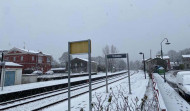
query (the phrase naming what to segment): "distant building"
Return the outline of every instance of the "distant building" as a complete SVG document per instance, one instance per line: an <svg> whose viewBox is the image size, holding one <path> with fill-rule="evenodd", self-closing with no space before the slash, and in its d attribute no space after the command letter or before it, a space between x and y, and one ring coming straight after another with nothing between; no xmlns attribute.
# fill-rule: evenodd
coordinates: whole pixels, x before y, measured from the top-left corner
<svg viewBox="0 0 190 111"><path fill-rule="evenodd" d="M46 54L42 53L43 52L29 50L17 48L13 47L15 48L10 49L5 56L5 60L8 61L17 63L23 65L23 72L24 74L31 73L36 70L42 70L40 71L45 72L51 69L51 57L52 59L51 55Z"/></svg>
<svg viewBox="0 0 190 111"><path fill-rule="evenodd" d="M170 57L168 56L163 56L163 59L166 60L167 64L167 70L171 70L170 59Z"/></svg>
<svg viewBox="0 0 190 111"><path fill-rule="evenodd" d="M166 71L167 69L167 64L166 60L164 60L160 58L156 58L152 59L148 59L145 61L146 65L146 69L149 73L154 72L156 72L159 67L163 67Z"/></svg>
<svg viewBox="0 0 190 111"><path fill-rule="evenodd" d="M171 68L172 69L176 70L180 70L179 64L180 66L179 62L170 62Z"/></svg>
<svg viewBox="0 0 190 111"><path fill-rule="evenodd" d="M77 58L73 58L75 59L71 60L71 69L72 73L78 73L87 72L88 70L87 65L88 67L88 59ZM91 61L91 72L97 72L97 63L93 61Z"/></svg>
<svg viewBox="0 0 190 111"><path fill-rule="evenodd" d="M21 84L22 78L22 67L23 67L22 65L11 62L5 62L5 74L4 78L5 76L4 82L4 86L8 86ZM0 74L1 75L2 71L2 69L0 69ZM0 80L1 81L3 81L2 80L1 76L0 76ZM0 83L2 87L2 85L1 82L0 82Z"/></svg>
<svg viewBox="0 0 190 111"><path fill-rule="evenodd" d="M186 69L190 69L190 55L182 55L182 62L184 65L185 70Z"/></svg>

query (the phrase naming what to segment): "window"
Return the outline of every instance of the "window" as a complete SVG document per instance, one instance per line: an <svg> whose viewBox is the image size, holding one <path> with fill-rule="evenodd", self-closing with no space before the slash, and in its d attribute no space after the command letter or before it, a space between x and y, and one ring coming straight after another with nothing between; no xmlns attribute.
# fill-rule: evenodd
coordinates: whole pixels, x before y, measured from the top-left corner
<svg viewBox="0 0 190 111"><path fill-rule="evenodd" d="M47 58L47 62L51 62L51 60L48 56Z"/></svg>
<svg viewBox="0 0 190 111"><path fill-rule="evenodd" d="M21 61L23 61L23 56L21 56Z"/></svg>
<svg viewBox="0 0 190 111"><path fill-rule="evenodd" d="M9 61L9 56L8 58L7 56L5 61Z"/></svg>
<svg viewBox="0 0 190 111"><path fill-rule="evenodd" d="M42 57L40 57L42 56L38 57L38 63L42 63Z"/></svg>
<svg viewBox="0 0 190 111"><path fill-rule="evenodd" d="M77 67L77 63L75 63L75 67Z"/></svg>
<svg viewBox="0 0 190 111"><path fill-rule="evenodd" d="M34 61L34 56L32 56L32 61Z"/></svg>
<svg viewBox="0 0 190 111"><path fill-rule="evenodd" d="M13 57L13 61L16 61L16 57Z"/></svg>
<svg viewBox="0 0 190 111"><path fill-rule="evenodd" d="M82 66L83 66L82 62L81 65Z"/></svg>

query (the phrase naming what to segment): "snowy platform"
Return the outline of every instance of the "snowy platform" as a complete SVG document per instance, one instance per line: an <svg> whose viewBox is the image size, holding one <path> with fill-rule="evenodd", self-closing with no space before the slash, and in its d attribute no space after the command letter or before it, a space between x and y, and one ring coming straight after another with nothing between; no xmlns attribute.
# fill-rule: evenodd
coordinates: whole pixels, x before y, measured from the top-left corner
<svg viewBox="0 0 190 111"><path fill-rule="evenodd" d="M190 105L175 91L168 83L164 83L164 81L162 77L156 73L154 73L154 77L156 80L159 90L160 91L164 101L164 103L166 106L168 111L190 111Z"/></svg>
<svg viewBox="0 0 190 111"><path fill-rule="evenodd" d="M135 74L131 76L131 82L132 94L129 94L128 79L128 78L122 80L115 83L109 85L109 93L106 93L105 87L92 91L92 103L94 104L93 111L98 111L96 107L98 104L99 102L103 108L103 109L108 108L108 107L112 109L109 111L116 111L118 107L117 108L117 103L121 103L121 107L120 105L119 108L123 108L127 105L126 109L128 111L127 108L133 109L140 107L141 102L140 100L144 97L146 90L147 85L148 87L148 82L149 80L147 76L147 79L144 79L144 72L140 71L140 72ZM82 107L83 111L89 111L89 95L87 92L86 94L79 96L75 98L71 99L71 111L80 111ZM67 111L68 105L68 101L66 101L61 103L43 110L46 111L58 111L62 110L63 111ZM122 93L123 97L128 97L128 101L126 104L123 100L121 95ZM109 96L112 95L113 97L111 101L112 102L108 102ZM137 104L133 104L133 102L138 98L139 102L138 100ZM128 106L128 102L130 106ZM118 110L120 111L122 109Z"/></svg>
<svg viewBox="0 0 190 111"><path fill-rule="evenodd" d="M57 73L53 74L47 74L49 75L45 74L47 75L42 75L38 76L37 80L38 79L37 81L40 81L38 82L43 81L56 80L63 79L67 79L68 77L68 73L64 73L60 74L61 73ZM73 78L87 76L90 74L86 73L72 73L70 77ZM91 75L97 75L97 73L96 72L92 72Z"/></svg>
<svg viewBox="0 0 190 111"><path fill-rule="evenodd" d="M41 82L26 84L10 86L4 87L3 91L0 91L0 99L1 97L0 101L3 101L5 99L7 100L8 98L12 99L15 98L15 95L20 96L28 96L34 94L40 93L44 91L49 91L62 88L65 87L67 87L68 79L63 79L61 80L57 80L51 81ZM88 80L88 76L86 76L84 77L72 78L71 81L71 85L74 85L82 83L86 83ZM95 80L99 78L105 77L105 73L100 73L96 75L92 75L92 80ZM108 73L109 76L121 74L123 74L127 71L119 71L121 72L112 73Z"/></svg>

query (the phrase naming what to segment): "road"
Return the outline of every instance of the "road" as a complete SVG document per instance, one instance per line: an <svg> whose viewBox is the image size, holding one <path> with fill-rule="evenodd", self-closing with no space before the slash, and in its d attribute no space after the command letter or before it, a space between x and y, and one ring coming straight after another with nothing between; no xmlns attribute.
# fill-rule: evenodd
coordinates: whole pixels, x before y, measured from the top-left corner
<svg viewBox="0 0 190 111"><path fill-rule="evenodd" d="M188 102L187 99L182 95L180 95L178 89L176 80L171 81L171 77L170 79L168 78L167 77L170 76L176 77L176 73L177 75L176 71L171 71L167 73L166 73L166 80L169 85L177 92L180 96L190 104L189 100ZM163 76L162 75L162 77L163 77Z"/></svg>

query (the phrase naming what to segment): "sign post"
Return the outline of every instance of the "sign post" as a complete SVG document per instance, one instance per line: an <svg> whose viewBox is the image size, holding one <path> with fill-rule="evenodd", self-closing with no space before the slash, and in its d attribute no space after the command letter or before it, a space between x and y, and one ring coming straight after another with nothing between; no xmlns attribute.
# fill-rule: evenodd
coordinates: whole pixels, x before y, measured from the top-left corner
<svg viewBox="0 0 190 111"><path fill-rule="evenodd" d="M88 65L89 79L89 111L92 111L92 103L91 105L92 99L92 94L91 81L91 42L89 39L88 44Z"/></svg>
<svg viewBox="0 0 190 111"><path fill-rule="evenodd" d="M128 74L129 88L129 94L131 94L131 88L130 79L130 75L129 62L129 57L127 52L127 54L123 53L124 54L109 54L105 56L106 68L106 93L108 93L108 83L107 76L108 68L107 63L107 59L112 58L127 58L127 62L128 68L127 66L128 70Z"/></svg>
<svg viewBox="0 0 190 111"><path fill-rule="evenodd" d="M71 111L71 108L70 95L71 97L70 92L70 71L71 73L70 68L71 68L70 65L70 54L88 54L88 65L89 81L89 111L92 111L92 106L91 104L92 100L92 96L91 81L91 41L90 39L88 40L81 41L69 42L68 45L68 111Z"/></svg>
<svg viewBox="0 0 190 111"><path fill-rule="evenodd" d="M106 93L108 93L108 78L107 77L108 70L107 66L108 68L107 56L105 56L106 68Z"/></svg>
<svg viewBox="0 0 190 111"><path fill-rule="evenodd" d="M129 94L133 94L131 92L131 90L130 77L130 73L129 60L129 56L127 52L127 62L128 72L128 76L129 88Z"/></svg>
<svg viewBox="0 0 190 111"><path fill-rule="evenodd" d="M4 57L4 53L2 51L2 58L0 66L1 64L1 88L2 86L1 90L3 90L4 85L5 73L5 66Z"/></svg>
<svg viewBox="0 0 190 111"><path fill-rule="evenodd" d="M70 52L71 54L70 49L70 42L68 42L68 111L72 111L70 110L71 106L69 105L71 105L70 98Z"/></svg>

